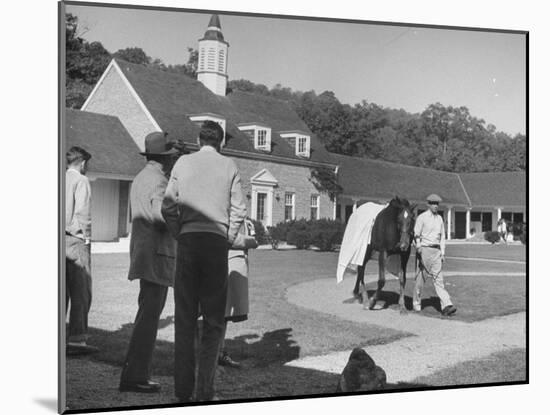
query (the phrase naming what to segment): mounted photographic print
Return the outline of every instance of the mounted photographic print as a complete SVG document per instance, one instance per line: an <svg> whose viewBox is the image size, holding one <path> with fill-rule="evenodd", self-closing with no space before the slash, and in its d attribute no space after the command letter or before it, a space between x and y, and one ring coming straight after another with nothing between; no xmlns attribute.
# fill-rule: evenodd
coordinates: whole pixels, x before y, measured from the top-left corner
<svg viewBox="0 0 550 415"><path fill-rule="evenodd" d="M527 316L527 32L230 12L65 1L59 4L60 62L60 194L59 411L63 413L172 407L303 398L318 398L528 383Z"/></svg>

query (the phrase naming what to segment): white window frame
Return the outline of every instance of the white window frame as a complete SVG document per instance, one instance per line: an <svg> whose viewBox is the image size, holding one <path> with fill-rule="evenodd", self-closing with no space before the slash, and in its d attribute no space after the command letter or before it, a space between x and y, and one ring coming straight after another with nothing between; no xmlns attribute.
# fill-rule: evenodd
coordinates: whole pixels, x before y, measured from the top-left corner
<svg viewBox="0 0 550 415"><path fill-rule="evenodd" d="M296 154L299 156L308 157L309 159L310 155L310 137L305 135L298 135L296 138ZM304 146L305 147L301 152L300 147L300 141L303 139L305 141Z"/></svg>
<svg viewBox="0 0 550 415"><path fill-rule="evenodd" d="M316 218L314 219L320 219L320 195L316 194L312 194L310 197L310 218L311 216L311 209L315 208L317 209L316 214ZM313 204L313 203L314 197L316 201L316 205Z"/></svg>
<svg viewBox="0 0 550 415"><path fill-rule="evenodd" d="M311 153L311 136L307 134L300 132L284 132L279 133L282 138L294 138L295 153L297 156L302 157L309 158ZM300 152L300 139L305 139L305 148Z"/></svg>
<svg viewBox="0 0 550 415"><path fill-rule="evenodd" d="M244 125L238 126L239 130L243 131L247 131L254 130L254 148L257 150L267 151L270 152L271 150L271 128L265 126L254 124ZM260 136L260 131L265 131L266 135L265 136L265 143L261 146L259 142Z"/></svg>
<svg viewBox="0 0 550 415"><path fill-rule="evenodd" d="M257 214L258 193L263 193L267 194L265 202L266 204L264 213L265 215L263 223L266 227L268 226L272 226L273 214L273 198L274 190L272 186L264 186L252 184L252 188L251 191L252 195L251 218L258 221Z"/></svg>
<svg viewBox="0 0 550 415"><path fill-rule="evenodd" d="M296 196L294 192L285 192L284 196L285 198L284 209L285 221L293 220L296 219L295 210L295 196ZM291 208L291 215L290 219L286 219L286 208L290 206ZM287 204L287 195L291 195L291 204Z"/></svg>

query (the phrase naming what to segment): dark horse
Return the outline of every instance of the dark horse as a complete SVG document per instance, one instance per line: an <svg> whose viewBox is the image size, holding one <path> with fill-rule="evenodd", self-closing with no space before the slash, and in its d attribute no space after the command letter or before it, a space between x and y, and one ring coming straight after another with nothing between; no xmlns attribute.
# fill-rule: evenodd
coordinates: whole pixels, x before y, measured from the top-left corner
<svg viewBox="0 0 550 415"><path fill-rule="evenodd" d="M374 251L378 251L379 277L377 290L368 302L368 308L373 309L385 284L385 273L387 260L390 255L400 255L400 291L399 304L401 313L406 313L404 301L404 292L406 280L406 267L410 255L414 229L415 217L414 210L417 205L410 205L409 201L396 196L376 217L371 234L371 241L367 248L362 266L358 266L358 275L353 293L357 297L361 296L365 309L367 305L367 292L364 285L364 277L366 265Z"/></svg>

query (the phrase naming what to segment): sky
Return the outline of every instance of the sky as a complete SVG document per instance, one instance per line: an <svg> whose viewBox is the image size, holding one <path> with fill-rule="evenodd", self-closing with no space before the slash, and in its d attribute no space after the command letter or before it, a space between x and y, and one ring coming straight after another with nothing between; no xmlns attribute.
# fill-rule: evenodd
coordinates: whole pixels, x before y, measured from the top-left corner
<svg viewBox="0 0 550 415"><path fill-rule="evenodd" d="M418 114L435 102L456 107L466 106L472 115L496 126L497 130L513 135L526 132L526 35L515 33L503 33L333 21L323 21L228 15L220 14L222 32L229 43L228 74L230 80L245 79L271 87L279 83L294 90L333 91L341 102L353 105L365 101ZM100 41L109 52L128 47L140 47L150 56L169 64L187 63L188 47L196 48L208 25L210 14L68 5L66 11L78 16L82 37L89 41Z"/></svg>

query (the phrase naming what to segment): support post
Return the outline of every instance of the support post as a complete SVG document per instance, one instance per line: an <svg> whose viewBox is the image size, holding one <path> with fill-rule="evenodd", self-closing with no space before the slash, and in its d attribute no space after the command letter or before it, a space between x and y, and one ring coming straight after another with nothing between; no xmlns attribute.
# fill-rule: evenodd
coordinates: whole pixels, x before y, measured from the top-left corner
<svg viewBox="0 0 550 415"><path fill-rule="evenodd" d="M451 227L452 213L452 208L453 207L449 206L447 212L447 239L451 239L451 233L452 225Z"/></svg>
<svg viewBox="0 0 550 415"><path fill-rule="evenodd" d="M467 208L466 215L466 239L470 238L470 224L471 224L470 220L471 212L471 208Z"/></svg>

